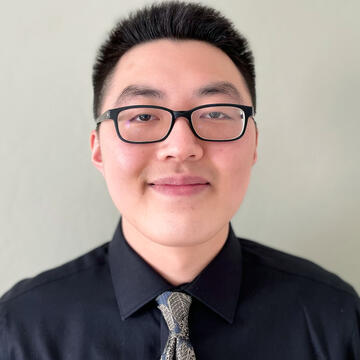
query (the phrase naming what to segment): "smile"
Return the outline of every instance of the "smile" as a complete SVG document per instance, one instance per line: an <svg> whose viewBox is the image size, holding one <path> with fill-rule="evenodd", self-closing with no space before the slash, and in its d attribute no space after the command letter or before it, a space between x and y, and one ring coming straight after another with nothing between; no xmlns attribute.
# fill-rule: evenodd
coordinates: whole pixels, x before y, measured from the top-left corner
<svg viewBox="0 0 360 360"><path fill-rule="evenodd" d="M155 191L165 195L174 196L179 196L194 195L199 193L207 189L210 185L209 183L204 183L206 184L186 184L182 185L162 184L150 184L150 187Z"/></svg>

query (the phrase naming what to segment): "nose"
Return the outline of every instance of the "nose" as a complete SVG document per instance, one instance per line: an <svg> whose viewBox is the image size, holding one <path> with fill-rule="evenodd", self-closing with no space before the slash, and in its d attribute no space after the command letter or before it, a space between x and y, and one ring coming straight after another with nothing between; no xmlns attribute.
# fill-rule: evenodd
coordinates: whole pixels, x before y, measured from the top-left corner
<svg viewBox="0 0 360 360"><path fill-rule="evenodd" d="M191 130L189 121L186 117L179 116L176 120L170 134L165 140L160 143L160 147L157 154L159 160L171 159L178 162L187 161L195 161L200 159L203 155L204 150L203 149L204 141L197 138Z"/></svg>

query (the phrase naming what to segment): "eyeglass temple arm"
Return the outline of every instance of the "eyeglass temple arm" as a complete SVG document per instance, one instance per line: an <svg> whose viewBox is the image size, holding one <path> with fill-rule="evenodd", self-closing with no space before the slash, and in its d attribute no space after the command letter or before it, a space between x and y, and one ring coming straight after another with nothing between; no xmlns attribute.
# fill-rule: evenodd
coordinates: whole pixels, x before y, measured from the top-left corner
<svg viewBox="0 0 360 360"><path fill-rule="evenodd" d="M101 123L103 120L110 119L110 113L111 112L107 111L95 119L95 122L97 125Z"/></svg>
<svg viewBox="0 0 360 360"><path fill-rule="evenodd" d="M249 116L250 118L251 116L255 124L255 125L257 129L257 123L255 117L255 111L253 107L251 109L251 114Z"/></svg>

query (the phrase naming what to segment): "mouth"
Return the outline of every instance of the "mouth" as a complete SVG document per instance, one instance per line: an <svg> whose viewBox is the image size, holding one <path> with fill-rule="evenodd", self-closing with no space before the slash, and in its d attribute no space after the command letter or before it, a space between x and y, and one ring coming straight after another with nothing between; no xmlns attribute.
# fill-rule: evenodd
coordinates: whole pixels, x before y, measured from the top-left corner
<svg viewBox="0 0 360 360"><path fill-rule="evenodd" d="M188 196L197 194L207 189L210 185L209 183L204 183L206 184L192 184L180 185L160 184L162 185L156 184L150 184L150 187L155 191L162 194L170 196Z"/></svg>
<svg viewBox="0 0 360 360"><path fill-rule="evenodd" d="M209 182L204 178L199 176L195 176L183 175L181 176L170 176L157 179L151 182L150 181L150 185L172 185L176 186L191 185L198 185L209 184Z"/></svg>
<svg viewBox="0 0 360 360"><path fill-rule="evenodd" d="M210 187L210 183L205 179L201 177L195 176L171 176L158 179L149 183L149 186L155 191L162 194L171 196L175 196L194 195L199 193L205 190Z"/></svg>
<svg viewBox="0 0 360 360"><path fill-rule="evenodd" d="M186 184L159 184L151 183L148 185L153 186L161 186L178 187L188 187L195 186L206 185L210 185L210 183L206 182L208 183L202 183Z"/></svg>

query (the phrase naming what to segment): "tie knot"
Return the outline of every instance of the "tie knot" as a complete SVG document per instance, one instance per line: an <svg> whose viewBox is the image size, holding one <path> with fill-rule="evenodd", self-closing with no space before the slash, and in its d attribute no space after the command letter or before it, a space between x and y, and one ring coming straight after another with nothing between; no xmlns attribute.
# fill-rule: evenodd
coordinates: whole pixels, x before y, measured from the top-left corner
<svg viewBox="0 0 360 360"><path fill-rule="evenodd" d="M159 308L168 326L170 332L177 337L189 338L188 321L189 310L191 303L192 299L189 295L180 292L176 292L166 291L157 297L156 300Z"/></svg>

